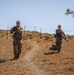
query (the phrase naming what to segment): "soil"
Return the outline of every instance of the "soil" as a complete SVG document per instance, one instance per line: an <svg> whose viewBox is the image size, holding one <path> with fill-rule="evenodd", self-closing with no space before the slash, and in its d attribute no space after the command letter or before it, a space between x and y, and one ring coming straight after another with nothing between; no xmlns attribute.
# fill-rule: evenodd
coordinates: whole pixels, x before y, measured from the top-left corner
<svg viewBox="0 0 74 75"><path fill-rule="evenodd" d="M2 37L0 37L0 75L74 75L74 37L73 37L67 42L64 40L63 40L61 52L59 53L58 54L56 49L56 51L54 50L49 50L49 49L52 45L53 43L54 45L55 40L54 38L47 40L46 40L43 38L40 39L38 36L38 35L33 34L36 35L33 38L25 40L22 40L23 46L22 44L23 48L22 46L22 52L20 58L17 60L12 60L12 61L10 60L14 57L13 52L13 42L12 44L13 40L12 37L9 37L7 40L6 36ZM45 35L44 33L43 35Z"/></svg>

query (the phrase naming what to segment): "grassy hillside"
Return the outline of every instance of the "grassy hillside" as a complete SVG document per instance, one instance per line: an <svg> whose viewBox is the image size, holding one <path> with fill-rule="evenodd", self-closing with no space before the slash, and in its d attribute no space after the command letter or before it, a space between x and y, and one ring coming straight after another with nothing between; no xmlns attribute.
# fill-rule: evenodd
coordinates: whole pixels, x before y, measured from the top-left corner
<svg viewBox="0 0 74 75"><path fill-rule="evenodd" d="M55 43L55 40L54 35L49 34L45 33L47 34L41 34L38 32L34 32L26 31L26 33L25 35L23 31L23 41L22 39L23 47L22 52L20 58L17 60L10 61L11 58L12 60L13 56L13 47L12 40L13 42L12 35L10 34L8 34L8 40L7 38L7 34L6 36L7 32L5 31L0 31L0 75L74 75L74 36L69 36L68 34L68 38L69 40L67 43L64 39L63 41L62 48L60 53L54 53L57 52L53 50L49 50L49 47L51 47L51 45ZM2 60L5 60L5 62L2 62Z"/></svg>

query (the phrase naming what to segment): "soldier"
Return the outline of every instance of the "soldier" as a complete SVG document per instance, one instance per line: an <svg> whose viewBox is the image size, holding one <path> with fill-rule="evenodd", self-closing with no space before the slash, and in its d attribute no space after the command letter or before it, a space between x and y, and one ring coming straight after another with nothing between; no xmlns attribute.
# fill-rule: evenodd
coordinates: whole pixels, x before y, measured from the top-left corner
<svg viewBox="0 0 74 75"><path fill-rule="evenodd" d="M61 25L58 25L58 30L57 28L55 36L56 40L56 44L58 52L59 53L61 49L62 39L63 38L67 41L69 40L67 39L65 34L61 29Z"/></svg>
<svg viewBox="0 0 74 75"><path fill-rule="evenodd" d="M22 39L22 33L20 25L20 21L17 21L16 23L16 27L15 25L12 29L11 27L10 33L12 34L13 32L13 44L14 52L14 56L13 60L17 60L20 56L21 52L22 42L21 43Z"/></svg>

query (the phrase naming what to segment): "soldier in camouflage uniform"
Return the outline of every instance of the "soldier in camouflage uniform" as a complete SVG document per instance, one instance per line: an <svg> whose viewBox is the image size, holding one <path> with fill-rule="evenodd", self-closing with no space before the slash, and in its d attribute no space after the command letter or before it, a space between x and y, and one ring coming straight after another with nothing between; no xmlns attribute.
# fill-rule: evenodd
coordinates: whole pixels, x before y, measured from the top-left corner
<svg viewBox="0 0 74 75"><path fill-rule="evenodd" d="M69 40L67 39L65 34L61 29L61 25L58 25L58 30L57 28L55 36L56 40L56 44L58 52L60 52L61 48L62 40L63 37L67 42Z"/></svg>
<svg viewBox="0 0 74 75"><path fill-rule="evenodd" d="M16 23L16 27L15 25L12 29L11 27L10 33L12 34L13 32L13 42L14 54L14 59L13 57L14 60L18 59L21 53L21 49L22 45L21 40L22 42L22 33L20 25L20 21L17 21Z"/></svg>

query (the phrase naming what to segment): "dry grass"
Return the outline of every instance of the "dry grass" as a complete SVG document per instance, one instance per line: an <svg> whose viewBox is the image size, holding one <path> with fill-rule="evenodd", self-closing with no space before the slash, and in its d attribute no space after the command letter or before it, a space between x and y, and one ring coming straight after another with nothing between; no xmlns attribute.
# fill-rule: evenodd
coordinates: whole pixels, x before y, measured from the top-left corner
<svg viewBox="0 0 74 75"><path fill-rule="evenodd" d="M0 75L74 75L74 38L73 36L69 36L69 40L67 43L64 39L63 42L61 52L62 53L55 53L55 51L50 51L49 48L53 43L55 40L53 36L54 35L42 34L42 38L40 40L40 36L38 36L38 33L35 33L32 39L28 38L25 40L23 40L23 48L20 58L17 60L10 61L11 58L12 60L13 56L13 46L12 41L13 41L11 37L8 38L10 39L6 39L6 36L4 35L5 37L0 38L0 60L1 62L1 59L7 60L5 61L7 62L2 62L2 63L0 62ZM48 36L51 37L53 38L48 38L48 41L46 41L43 39L45 35L47 38ZM25 34L27 35L33 35L33 33L29 32L27 33ZM46 52L47 54L47 55L45 54ZM30 37L32 36L27 36ZM1 33L0 35L2 35ZM52 39L53 41L51 41Z"/></svg>

